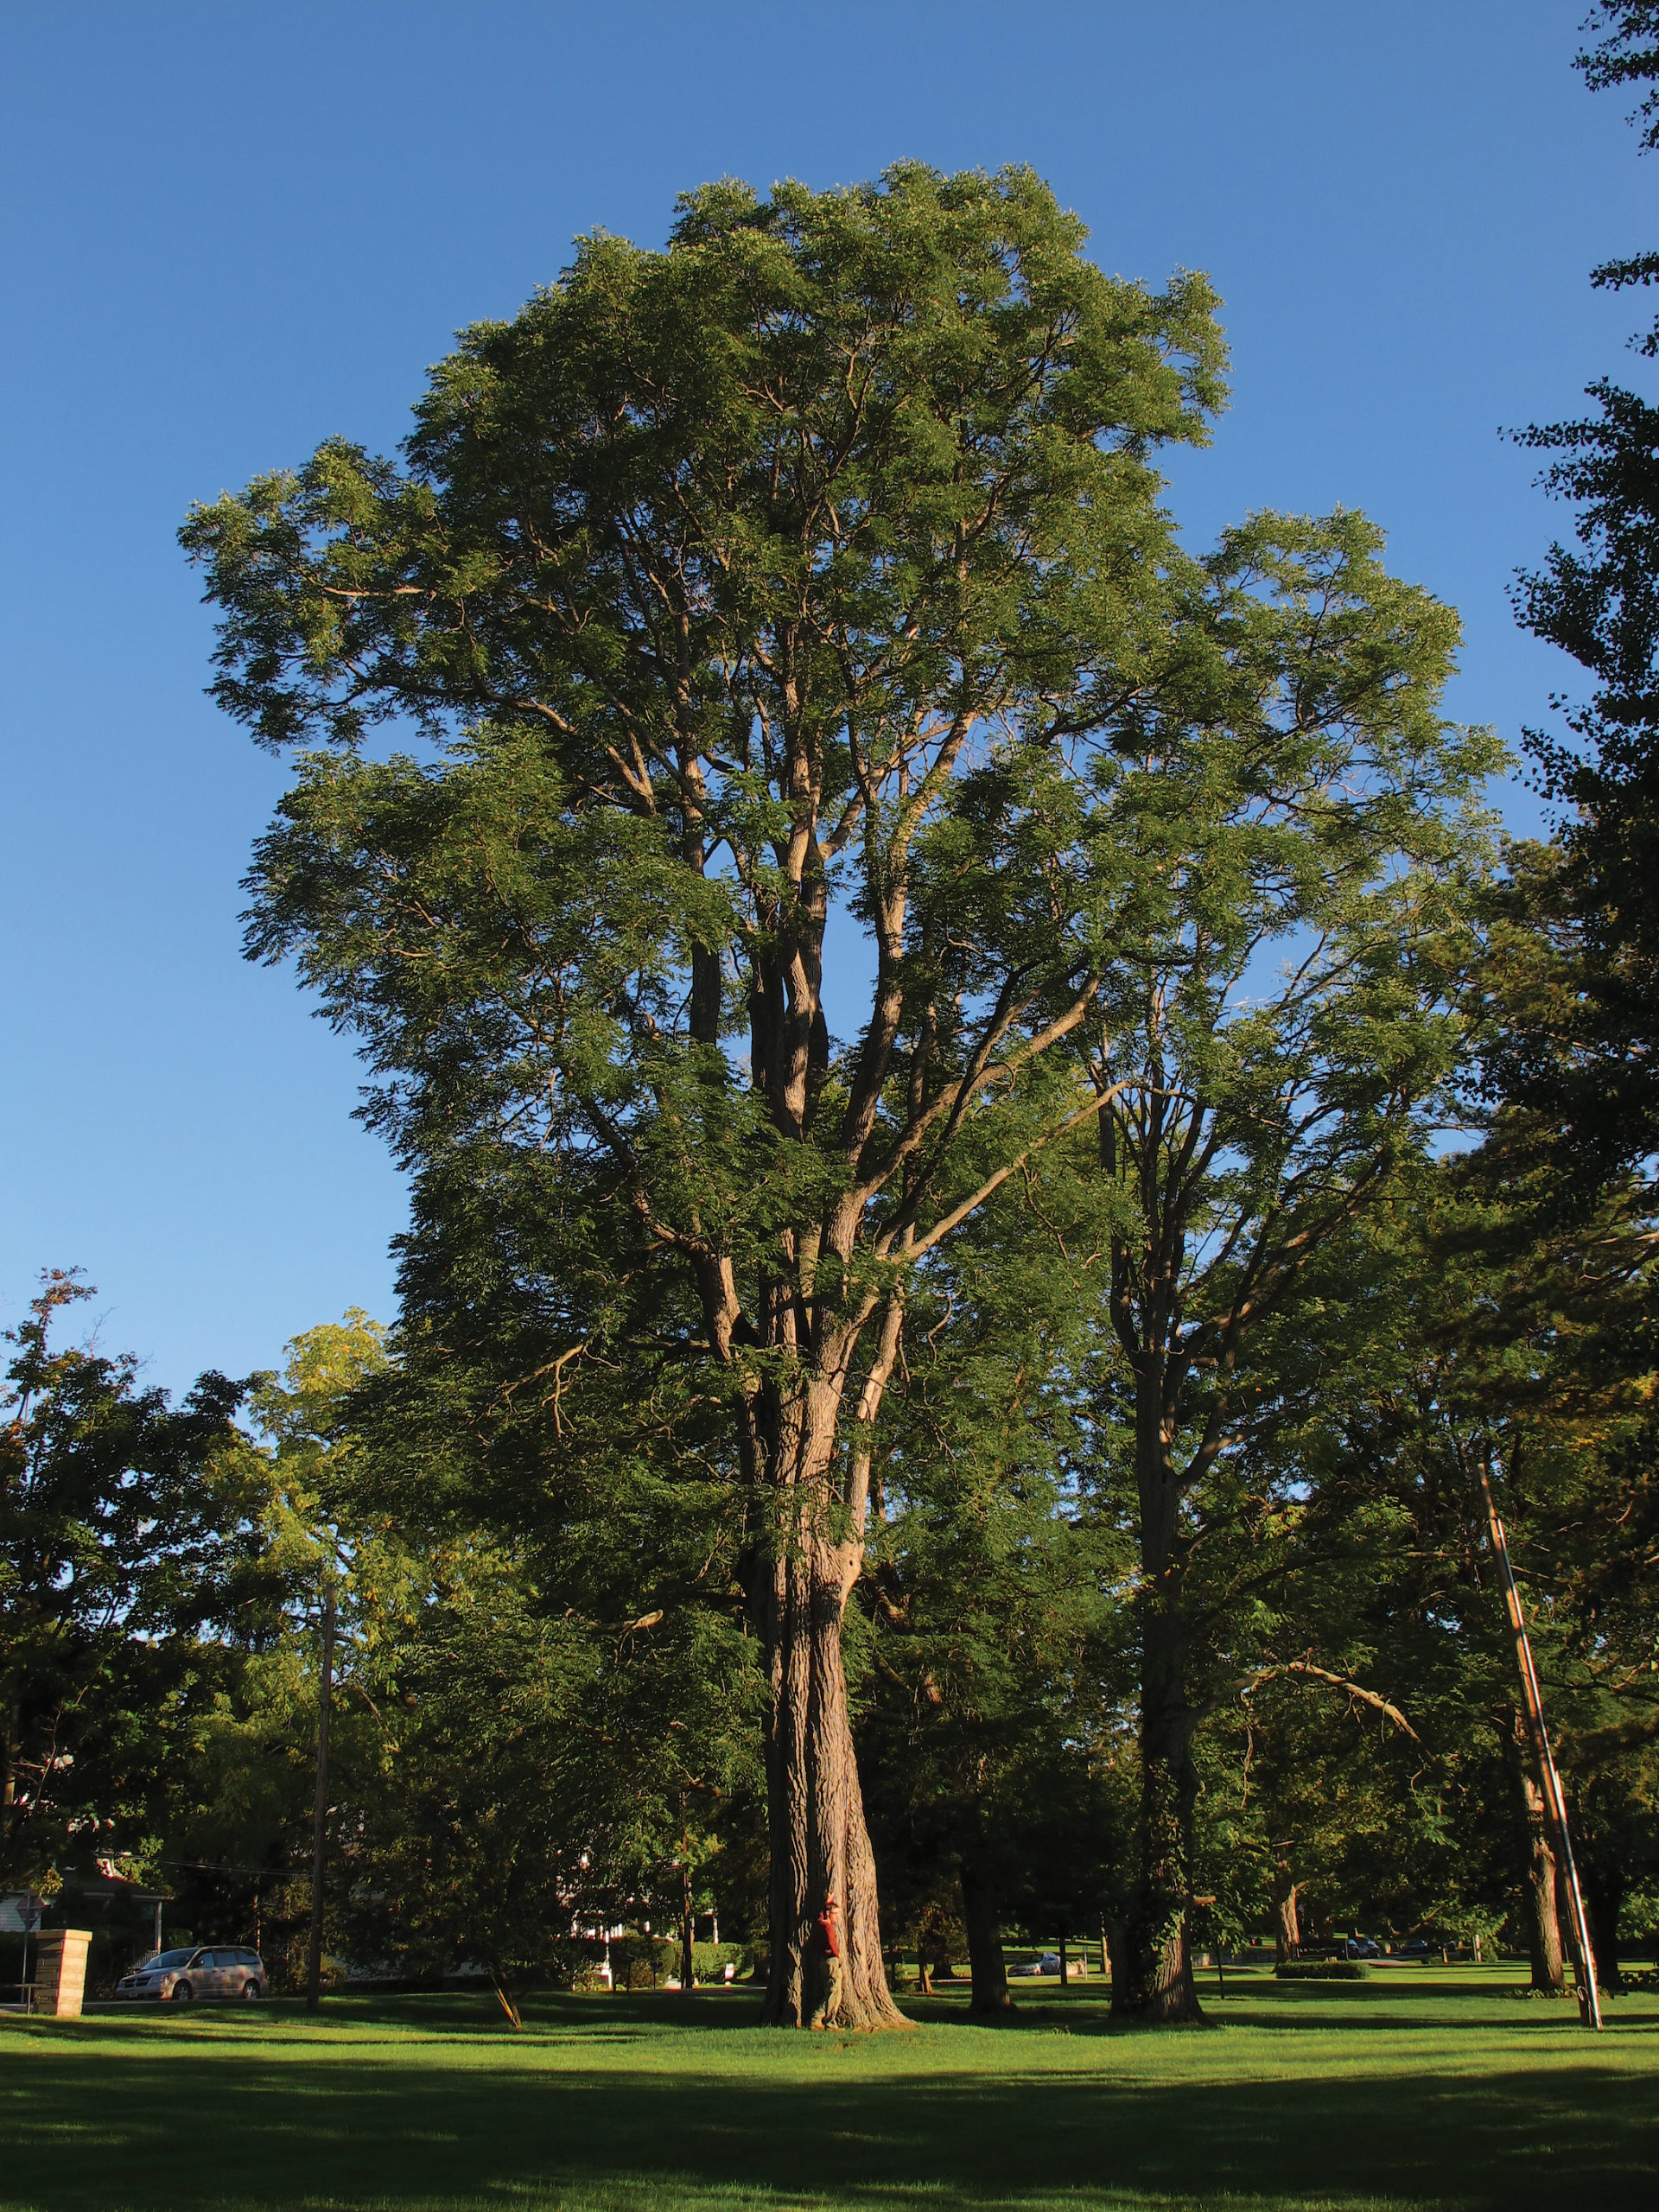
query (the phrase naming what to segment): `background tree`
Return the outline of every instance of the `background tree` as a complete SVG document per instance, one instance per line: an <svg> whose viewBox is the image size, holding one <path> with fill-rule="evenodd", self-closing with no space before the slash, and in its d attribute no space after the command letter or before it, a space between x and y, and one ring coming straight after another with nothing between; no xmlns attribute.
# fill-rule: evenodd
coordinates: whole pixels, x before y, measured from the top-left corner
<svg viewBox="0 0 1659 2212"><path fill-rule="evenodd" d="M1489 734L1456 729L1438 711L1458 630L1452 612L1385 575L1372 526L1346 513L1318 522L1262 518L1224 539L1174 639L1167 669L1135 702L1118 734L1121 819L1137 856L1097 1014L1074 1040L1101 1114L1088 1154L1076 1153L1072 1203L1097 1224L1094 1486L1133 1531L1138 1558L1140 1812L1137 1869L1114 1956L1114 2007L1141 2020L1192 2018L1198 2009L1186 1955L1195 1791L1194 1732L1236 1656L1222 1627L1232 1560L1262 1507L1245 1477L1255 1437L1283 1416L1278 1379L1297 1370L1274 1330L1325 1324L1288 1310L1308 1269L1418 1152L1457 1059L1460 1028L1448 992L1472 942L1471 892L1485 863L1475 793L1499 756Z"/></svg>
<svg viewBox="0 0 1659 2212"><path fill-rule="evenodd" d="M8 1340L14 1348L0 1408L0 1721L4 1725L0 1796L0 1872L27 1881L73 1850L82 1857L149 1853L164 1825L168 1790L188 1760L190 1723L212 1706L234 1666L234 1647L270 1596L262 1545L264 1472L234 1423L250 1387L209 1372L175 1408L162 1390L138 1387L137 1358L53 1346L49 1335L58 1317L92 1290L54 1271Z"/></svg>
<svg viewBox="0 0 1659 2212"><path fill-rule="evenodd" d="M1066 1452L1074 1427L1065 1382L1078 1329L1076 1276L1028 1216L1037 1193L1010 1184L912 1289L903 1345L905 1422L889 1428L873 1478L874 1529L859 1600L870 1622L872 1649L858 1740L872 1783L872 1824L885 1891L906 1902L919 1937L942 1910L960 1921L973 1982L970 2010L987 2017L1010 2008L1001 1936L1009 1919L1096 1936L1116 1862L1109 1766L1121 1708L1103 1686L1122 1649L1113 1637L1126 1558L1117 1530L1101 1528L1084 1514Z"/></svg>
<svg viewBox="0 0 1659 2212"><path fill-rule="evenodd" d="M1531 1955L1536 1987L1561 1987L1559 1839L1544 1818L1541 1780L1484 1525L1482 1471L1499 1487L1541 1672L1549 1725L1573 1796L1591 1783L1602 1730L1639 1732L1645 1723L1651 1617L1632 1643L1611 1615L1599 1619L1581 1581L1590 1561L1635 1563L1617 1530L1612 1464L1644 1421L1649 1377L1631 1370L1631 1341L1644 1336L1650 1257L1643 1191L1632 1179L1569 1227L1548 1191L1557 1156L1502 1118L1480 1150L1445 1160L1416 1179L1403 1202L1369 1225L1383 1318L1370 1357L1316 1410L1302 1448L1313 1489L1306 1517L1314 1558L1346 1545L1344 1524L1374 1522L1380 1534L1369 1587L1356 1592L1351 1618L1378 1637L1424 1742L1417 1802L1427 1789L1447 1807L1451 1859L1437 1840L1419 1892L1448 1922L1451 1899L1502 1905Z"/></svg>
<svg viewBox="0 0 1659 2212"><path fill-rule="evenodd" d="M354 1941L423 1974L461 1958L486 1967L511 2014L524 1980L565 1980L605 1927L675 1927L715 1878L728 1924L748 1936L747 1821L755 1794L754 1726L760 1686L736 1573L743 1529L727 1423L688 1386L686 1362L609 1334L616 1286L598 1276L584 1286L577 1254L569 1254L556 1317L524 1295L515 1239L547 1231L492 1200L447 1220L445 1265L429 1272L428 1198L419 1192L404 1268L405 1318L393 1362L359 1387L350 1406L349 1510L356 1524L403 1547L397 1575L382 1579L379 1626L364 1656L384 1723L377 1757L355 1775L342 1808ZM585 1383L571 1393L559 1351L584 1290ZM463 1227L471 1235L465 1311L444 1304ZM728 1836L740 1846L716 1878L711 1870ZM512 1186L520 1205L534 1195L528 1178Z"/></svg>
<svg viewBox="0 0 1659 2212"><path fill-rule="evenodd" d="M262 1603L231 1624L236 1664L188 1719L188 1755L167 1796L163 1848L181 1916L200 1935L257 1943L277 1983L302 1980L312 1885L312 1834L317 1770L324 1596L332 1589L337 1606L328 1771L337 1787L374 1756L376 1657L416 1564L396 1534L363 1521L354 1511L350 1473L357 1447L347 1429L352 1392L385 1365L385 1331L357 1308L337 1323L318 1325L287 1344L283 1371L253 1377L247 1399L251 1431L242 1444L258 1489L258 1516L249 1534L260 1561ZM324 1915L328 1945L341 1947L338 1915Z"/></svg>
<svg viewBox="0 0 1659 2212"><path fill-rule="evenodd" d="M1532 729L1527 738L1546 797L1561 804L1558 852L1541 914L1572 959L1560 988L1494 1041L1491 1072L1502 1095L1547 1115L1577 1186L1646 1161L1659 1147L1659 1100L1654 1050L1659 1001L1659 910L1654 893L1659 842L1659 410L1636 391L1604 377L1586 387L1594 413L1519 433L1523 446L1554 456L1540 480L1548 493L1575 506L1577 549L1554 544L1541 570L1520 572L1513 599L1520 622L1576 659L1592 681L1588 699L1551 701L1567 725L1565 737ZM1659 74L1659 11L1647 0L1597 0L1586 25L1602 33L1577 59L1592 89L1651 86ZM1659 253L1648 251L1600 265L1591 276L1596 288L1648 287L1659 278ZM1643 152L1659 145L1659 95L1649 90L1637 110ZM1659 323L1637 346L1648 359L1659 355Z"/></svg>
<svg viewBox="0 0 1659 2212"><path fill-rule="evenodd" d="M1520 572L1514 600L1522 624L1570 654L1592 679L1588 698L1552 700L1566 734L1528 733L1545 794L1561 808L1552 845L1516 847L1487 971L1483 1068L1488 1103L1501 1109L1486 1154L1526 1198L1518 1232L1549 1247L1547 1275L1571 1278L1574 1323L1561 1340L1532 1341L1539 1375L1589 1411L1573 1451L1531 1457L1510 1509L1524 1514L1546 1624L1568 1658L1571 1789L1587 1817L1584 1873L1612 1973L1624 1853L1643 1855L1644 1745L1654 1739L1652 1716L1641 1709L1651 1618L1627 1602L1639 1590L1650 1609L1652 1425L1628 1415L1629 1399L1649 1389L1654 1349L1642 1294L1659 1116L1654 1068L1658 940L1653 884L1659 845L1659 693L1654 683L1659 632L1659 414L1640 393L1605 377L1587 387L1593 413L1522 432L1522 443L1553 456L1541 482L1575 509L1576 546L1554 545L1541 570ZM1576 57L1591 89L1637 88L1642 151L1659 146L1659 11L1646 1L1599 0L1584 28L1600 35ZM1591 276L1598 289L1648 287L1659 278L1659 256L1649 251L1602 264ZM1659 356L1659 323L1633 344L1645 359ZM1594 1556L1579 1539L1595 1530Z"/></svg>

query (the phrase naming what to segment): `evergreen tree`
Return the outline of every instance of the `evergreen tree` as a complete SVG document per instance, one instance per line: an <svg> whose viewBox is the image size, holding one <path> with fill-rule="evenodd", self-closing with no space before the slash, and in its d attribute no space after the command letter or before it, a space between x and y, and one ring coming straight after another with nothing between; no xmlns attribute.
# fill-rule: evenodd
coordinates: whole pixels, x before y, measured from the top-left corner
<svg viewBox="0 0 1659 2212"><path fill-rule="evenodd" d="M1654 893L1659 849L1659 410L1637 391L1604 376L1586 388L1595 412L1521 432L1522 444L1553 456L1541 480L1546 491L1576 508L1576 549L1555 543L1541 569L1521 572L1513 598L1522 625L1571 656L1592 679L1588 699L1554 701L1567 734L1527 733L1546 797L1561 804L1559 855L1548 880L1541 916L1573 957L1569 988L1494 1039L1491 1075L1501 1095L1542 1111L1555 1128L1567 1178L1563 1199L1650 1158L1659 1147L1659 1101L1654 1047L1659 1021L1659 906ZM1651 86L1659 73L1659 10L1647 0L1598 0L1588 22L1603 34L1577 60L1592 89ZM1591 276L1597 288L1646 287L1659 280L1659 252L1647 251L1603 264ZM1649 90L1638 108L1643 151L1659 146L1659 94ZM1637 345L1643 358L1659 357L1659 322Z"/></svg>

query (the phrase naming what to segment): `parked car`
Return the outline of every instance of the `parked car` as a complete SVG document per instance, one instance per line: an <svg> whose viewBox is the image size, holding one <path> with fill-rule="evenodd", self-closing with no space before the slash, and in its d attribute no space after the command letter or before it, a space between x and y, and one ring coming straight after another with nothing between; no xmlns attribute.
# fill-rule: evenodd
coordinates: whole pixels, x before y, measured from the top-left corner
<svg viewBox="0 0 1659 2212"><path fill-rule="evenodd" d="M1356 1936L1346 1939L1342 1947L1342 1956L1350 1960L1380 1958L1383 1955L1382 1948L1374 1939Z"/></svg>
<svg viewBox="0 0 1659 2212"><path fill-rule="evenodd" d="M1057 1952L1046 1952L1036 1960L1017 1962L1008 1967L1007 1972L1009 1977L1032 1978L1045 1974L1058 1974L1059 1959Z"/></svg>
<svg viewBox="0 0 1659 2212"><path fill-rule="evenodd" d="M264 1999L268 1993L268 1980L258 1953L243 1947L215 1946L166 1950L142 1962L116 1986L117 1999L182 2002L200 1999L233 1998L250 2001Z"/></svg>

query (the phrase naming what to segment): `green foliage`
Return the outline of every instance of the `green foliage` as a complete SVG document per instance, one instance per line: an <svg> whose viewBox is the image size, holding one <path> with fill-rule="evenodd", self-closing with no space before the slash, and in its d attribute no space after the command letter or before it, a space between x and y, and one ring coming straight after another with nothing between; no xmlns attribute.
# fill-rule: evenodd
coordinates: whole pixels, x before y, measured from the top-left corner
<svg viewBox="0 0 1659 2212"><path fill-rule="evenodd" d="M1561 814L1553 846L1516 848L1483 976L1483 1076L1494 1123L1484 1151L1487 1189L1501 1176L1519 1193L1509 1245L1532 1239L1554 1303L1503 1285L1503 1308L1526 1314L1510 1340L1535 1402L1510 1393L1508 1517L1522 1526L1517 1568L1535 1594L1581 1834L1581 1867L1606 1962L1629 1884L1649 1878L1656 1849L1654 1560L1656 1450L1649 1261L1659 1094L1654 1087L1656 862L1659 856L1654 673L1659 645L1655 522L1659 514L1659 413L1639 394L1603 377L1587 387L1593 414L1524 431L1521 442L1551 457L1541 483L1574 510L1576 546L1554 545L1541 570L1520 573L1514 599L1522 624L1574 658L1591 682L1587 698L1550 702L1565 715L1566 736L1530 731L1528 742ZM1635 0L1599 0L1584 28L1599 35L1576 59L1592 89L1646 87L1637 114L1644 151L1656 145L1659 14ZM1650 251L1605 264L1591 277L1599 289L1649 286L1659 276L1659 256ZM1659 327L1637 347L1649 360L1659 353Z"/></svg>
<svg viewBox="0 0 1659 2212"><path fill-rule="evenodd" d="M1023 1197L1001 1192L930 1273L906 1315L904 1422L893 1424L873 1487L874 1525L860 1601L874 1631L859 1742L884 1897L894 1931L938 1962L966 1955L954 1885L964 1862L997 1902L1001 1919L1096 1931L1116 1903L1124 1823L1121 1615L1113 1596L1128 1565L1120 1533L1080 1513L1066 1454L1075 1430L1065 1394L1065 1360L1075 1351L1078 1317L1071 1275L1031 1239Z"/></svg>
<svg viewBox="0 0 1659 2212"><path fill-rule="evenodd" d="M386 1643L379 1756L346 1785L340 1827L345 1918L354 1954L416 1976L481 1964L505 1987L533 1977L564 1983L613 1923L671 1918L690 1803L711 1819L741 1764L753 1723L738 1652L709 1648L707 1622L686 1611L674 1623L602 1624L575 1611L575 1575L544 1597L527 1557L474 1543L437 1548L419 1609Z"/></svg>
<svg viewBox="0 0 1659 2212"><path fill-rule="evenodd" d="M257 861L253 952L296 953L334 1020L357 1032L380 1081L370 1110L419 1175L421 1293L440 1300L446 1344L480 1287L467 1274L480 1238L506 1268L569 1391L583 1386L617 1332L699 1375L763 1458L784 1449L771 1404L800 1386L791 1300L858 1333L899 1255L925 1251L954 1218L957 1155L996 1166L1042 1135L1052 1101L1031 1074L1098 958L1105 912L1091 871L1071 868L1093 802L1065 746L1090 750L1161 637L1167 575L1181 568L1147 455L1161 439L1197 439L1219 397L1220 346L1203 281L1182 276L1161 296L1103 276L1081 257L1082 229L1026 171L944 179L913 164L846 194L714 187L688 197L665 255L601 236L512 323L480 326L435 372L399 470L333 442L305 469L195 513L184 535L223 611L218 696L269 744L324 736L342 751L309 754ZM836 901L875 937L880 976L863 1037L836 1049L819 997L824 933ZM371 760L359 748L373 722L402 716L435 741L434 757Z"/></svg>
<svg viewBox="0 0 1659 2212"><path fill-rule="evenodd" d="M250 952L297 962L332 1020L357 1036L376 1080L367 1110L415 1177L415 1221L405 1249L401 1434L434 1471L433 1508L505 1535L531 1575L558 1546L558 1587L588 1619L720 1622L743 1599L768 1665L804 1612L774 1598L790 1560L840 1597L857 1572L876 1427L917 1269L1017 1165L1073 1124L1079 1102L1047 1065L1096 992L1123 891L1115 750L1206 580L1177 548L1150 455L1165 441L1198 442L1223 394L1212 295L1186 275L1156 296L1084 261L1082 227L1027 171L945 177L910 163L851 192L711 187L686 197L665 254L600 235L511 322L475 327L434 373L397 466L333 440L303 468L194 512L183 537L221 611L216 696L266 745L315 744L257 857ZM822 982L831 916L874 940L877 975L858 1038L829 1036ZM365 741L383 723L417 731L426 750L375 759ZM442 1407L469 1413L460 1452Z"/></svg>
<svg viewBox="0 0 1659 2212"><path fill-rule="evenodd" d="M0 1812L0 1875L30 1879L73 1849L86 1859L145 1852L159 1829L168 1787L187 1755L190 1726L234 1672L234 1655L267 1633L277 1593L257 1541L268 1491L263 1466L233 1423L250 1387L208 1373L175 1409L162 1390L138 1387L137 1359L50 1345L54 1318L91 1292L66 1274L50 1274L16 1331L0 1411L0 1722L4 1731L3 1810Z"/></svg>
<svg viewBox="0 0 1659 2212"><path fill-rule="evenodd" d="M1478 793L1501 749L1442 714L1457 617L1389 572L1363 518L1253 516L1200 559L1181 550L1153 467L1160 443L1201 441L1224 393L1212 295L1186 275L1155 295L1087 263L1082 228L1027 170L946 177L911 163L850 192L715 186L686 196L665 252L599 234L512 321L474 326L433 373L396 461L332 439L304 467L194 511L182 535L220 613L215 696L265 746L301 748L294 782L255 858L250 954L297 965L371 1069L366 1111L412 1176L397 1331L384 1347L360 1316L301 1340L284 1383L262 1387L262 1558L288 1606L198 1731L226 1849L290 1854L318 1589L340 1592L340 1925L358 1953L423 1973L464 1956L509 1980L576 1969L584 1926L674 1919L686 1878L755 1935L761 1783L750 1741L785 1675L772 1570L804 1558L851 1600L844 1659L895 1927L938 1930L961 1866L1033 1920L1175 1923L1196 1887L1215 1929L1243 1929L1284 1867L1314 1868L1323 1910L1490 1914L1505 1890L1499 1631L1482 1613L1467 1473L1522 1436L1543 1506L1516 1524L1556 1582L1541 1632L1580 1745L1629 1726L1649 1578L1637 1544L1573 1545L1651 1487L1643 1421L1606 1379L1631 1298L1594 1301L1582 1252L1537 1256L1541 1148L1506 1122L1519 1197L1427 1166L1478 1021L1489 1071L1603 1068L1580 1018L1636 940L1601 847L1516 865L1498 897ZM1555 487L1587 502L1586 548L1529 584L1529 620L1598 669L1599 785L1571 791L1604 826L1642 780L1641 485L1623 466L1649 425L1625 411L1608 447L1573 436ZM1645 1737L1578 1770L1610 1861L1645 1851ZM829 1034L823 980L838 930L875 950L856 1035Z"/></svg>
<svg viewBox="0 0 1659 2212"><path fill-rule="evenodd" d="M1659 935L1653 888L1659 855L1659 766L1654 675L1659 636L1656 520L1659 518L1659 411L1642 395L1603 376L1586 387L1593 414L1520 432L1522 445L1552 456L1539 481L1575 510L1576 548L1554 543L1541 569L1519 571L1513 601L1521 624L1577 661L1592 682L1587 699L1550 702L1564 715L1567 734L1527 733L1546 794L1560 803L1559 849L1539 918L1553 938L1560 987L1547 1002L1518 1008L1492 1039L1489 1079L1498 1094L1541 1113L1555 1128L1555 1149L1569 1175L1569 1196L1650 1160L1659 1129L1659 1096L1654 1084L1655 957ZM1577 60L1592 88L1651 85L1659 73L1658 17L1645 0L1599 0L1586 25L1603 34ZM1649 287L1659 276L1659 255L1650 251L1602 264L1591 277L1597 288ZM1644 151L1656 145L1656 94L1649 90L1639 108ZM1537 861L1524 858L1516 872L1522 893L1539 890ZM1638 345L1643 357L1659 355L1659 324Z"/></svg>

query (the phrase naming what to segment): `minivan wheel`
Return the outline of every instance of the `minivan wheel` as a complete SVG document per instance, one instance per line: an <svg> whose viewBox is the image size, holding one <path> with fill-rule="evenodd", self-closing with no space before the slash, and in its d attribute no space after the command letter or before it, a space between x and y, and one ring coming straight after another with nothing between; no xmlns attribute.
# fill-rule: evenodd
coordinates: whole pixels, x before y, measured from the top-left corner
<svg viewBox="0 0 1659 2212"><path fill-rule="evenodd" d="M194 1994L193 1989L188 1981L182 1981L175 1985L171 1993L171 2001L176 2002L192 2000Z"/></svg>
<svg viewBox="0 0 1659 2212"><path fill-rule="evenodd" d="M251 1980L245 1983L242 1993L244 1999L251 2001L258 1999L260 1993L259 1986L257 1981Z"/></svg>

